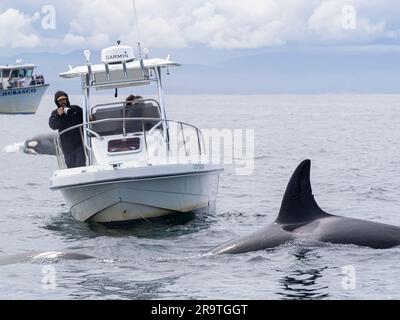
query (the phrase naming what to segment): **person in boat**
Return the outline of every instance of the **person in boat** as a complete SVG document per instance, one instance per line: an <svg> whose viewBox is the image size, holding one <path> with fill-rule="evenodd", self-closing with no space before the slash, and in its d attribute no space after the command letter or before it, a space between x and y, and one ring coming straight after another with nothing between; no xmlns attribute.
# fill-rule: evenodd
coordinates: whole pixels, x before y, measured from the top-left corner
<svg viewBox="0 0 400 320"><path fill-rule="evenodd" d="M76 125L83 123L83 113L82 108L76 105L70 105L68 94L62 91L58 91L55 95L54 99L57 109L53 110L49 119L49 125L51 129L61 131ZM68 168L86 166L86 161L82 142L81 129L78 128L62 134L60 138L66 164Z"/></svg>
<svg viewBox="0 0 400 320"><path fill-rule="evenodd" d="M16 87L16 84L15 79L14 79L10 76L8 80L9 86L8 84L8 89L10 89Z"/></svg>
<svg viewBox="0 0 400 320"><path fill-rule="evenodd" d="M18 82L18 86L21 87L26 87L27 85L27 79L24 77L23 77L19 79Z"/></svg>
<svg viewBox="0 0 400 320"><path fill-rule="evenodd" d="M140 95L136 96L131 94L132 95L129 95L126 99L126 104L127 106L132 105L134 101L139 99L143 99L142 96L138 96Z"/></svg>

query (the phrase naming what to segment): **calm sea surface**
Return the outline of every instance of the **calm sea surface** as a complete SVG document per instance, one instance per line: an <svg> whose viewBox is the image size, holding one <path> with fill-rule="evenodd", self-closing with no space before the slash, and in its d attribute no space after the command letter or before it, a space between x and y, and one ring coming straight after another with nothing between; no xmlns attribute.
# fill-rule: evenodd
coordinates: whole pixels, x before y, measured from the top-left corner
<svg viewBox="0 0 400 320"><path fill-rule="evenodd" d="M56 166L56 157L28 155L17 151L17 144L35 134L49 132L47 121L53 106L52 97L46 95L36 115L0 115L0 259L11 261L0 265L0 299L281 299L304 298L329 299L400 299L400 249L376 250L354 246L316 243L293 243L271 250L235 255L204 257L202 253L225 241L254 231L275 219L289 178L300 161L309 157L312 161L311 179L316 200L325 211L344 216L400 225L400 96L378 95L336 95L272 96L167 96L169 118L189 122L201 128L236 129L255 129L254 170L251 175L237 176L237 165L227 165L221 178L216 211L169 218L156 222L142 222L122 228L83 223L73 220L60 194L49 190L49 179ZM42 253L51 251L80 253L97 257L89 260L67 260L49 259L12 262L11 255L33 252ZM54 286L45 284L48 275L54 275ZM72 103L81 104L80 96L72 96ZM101 102L107 100L99 95L94 101Z"/></svg>

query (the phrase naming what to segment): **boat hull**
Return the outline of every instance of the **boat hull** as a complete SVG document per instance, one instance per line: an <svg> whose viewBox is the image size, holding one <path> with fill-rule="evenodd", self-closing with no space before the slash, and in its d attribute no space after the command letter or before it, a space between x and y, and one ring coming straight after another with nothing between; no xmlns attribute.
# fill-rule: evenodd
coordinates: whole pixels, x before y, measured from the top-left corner
<svg viewBox="0 0 400 320"><path fill-rule="evenodd" d="M48 84L43 85L29 86L27 87L10 89L4 90L0 90L0 113L7 114L35 114L43 96L47 90Z"/></svg>
<svg viewBox="0 0 400 320"><path fill-rule="evenodd" d="M203 172L175 175L165 175L157 177L140 179L108 181L104 183L80 185L61 189L60 190L75 220L84 221L99 222L103 223L129 221L154 218L177 212L187 212L206 207L214 203L218 188L219 178L219 170Z"/></svg>

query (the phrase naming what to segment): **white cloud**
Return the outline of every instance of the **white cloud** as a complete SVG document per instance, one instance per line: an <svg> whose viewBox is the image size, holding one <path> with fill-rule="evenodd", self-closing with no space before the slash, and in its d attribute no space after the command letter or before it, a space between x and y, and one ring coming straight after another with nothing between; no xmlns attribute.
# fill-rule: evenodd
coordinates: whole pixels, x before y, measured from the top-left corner
<svg viewBox="0 0 400 320"><path fill-rule="evenodd" d="M39 18L35 13L33 16L25 15L17 9L11 8L0 14L0 47L23 48L30 48L38 46L40 44L40 40L39 36L30 31L30 26Z"/></svg>
<svg viewBox="0 0 400 320"><path fill-rule="evenodd" d="M297 44L314 44L318 45L333 44L355 45L377 43L382 40L394 43L400 38L400 24L397 18L400 11L400 4L395 0L284 0L248 0L244 1L228 0L136 0L140 36L144 46L153 47L183 47L197 45L204 45L216 48L251 48ZM41 17L31 16L22 13L24 6L22 0L14 0L13 4L21 10L9 9L0 15L0 46L13 46L34 47L39 45L57 47L57 41L62 48L76 49L85 46L100 48L111 44L118 40L133 44L137 41L132 4L132 0L59 0L55 5L59 17L63 22L62 37L52 39L51 34L42 32L40 36L29 29ZM353 5L357 14L356 28L352 30L343 28L343 15L342 10L344 5ZM40 6L35 11L40 12Z"/></svg>
<svg viewBox="0 0 400 320"><path fill-rule="evenodd" d="M67 33L69 34L66 34L63 40L63 43L68 46L68 45L73 46L80 46L85 43L85 39L83 36L79 36L71 33Z"/></svg>
<svg viewBox="0 0 400 320"><path fill-rule="evenodd" d="M314 37L314 41L319 40L324 42L343 41L357 43L367 42L379 37L384 37L389 35L385 33L385 24L383 20L373 23L367 18L359 15L357 8L361 6L359 1L353 1L355 5L349 5L349 0L325 0L315 9L312 15L307 22L307 28ZM344 28L343 24L346 24L345 14L343 14L343 9L345 6L349 6L351 10L354 10L354 28Z"/></svg>
<svg viewBox="0 0 400 320"><path fill-rule="evenodd" d="M97 34L93 34L88 37L88 46L94 48L103 48L110 45L111 43L112 42L113 42L109 35L104 33L95 33Z"/></svg>

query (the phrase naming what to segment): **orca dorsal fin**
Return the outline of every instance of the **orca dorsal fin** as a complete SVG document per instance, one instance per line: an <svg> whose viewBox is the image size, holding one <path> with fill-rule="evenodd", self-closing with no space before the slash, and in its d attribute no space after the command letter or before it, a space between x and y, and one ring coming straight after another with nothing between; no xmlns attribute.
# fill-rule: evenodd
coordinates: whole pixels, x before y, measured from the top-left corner
<svg viewBox="0 0 400 320"><path fill-rule="evenodd" d="M328 216L318 205L314 199L312 192L310 180L310 172L311 162L308 158L300 163L292 175L290 179L283 198L278 216L275 223L286 224L301 223L313 220L324 216Z"/></svg>

